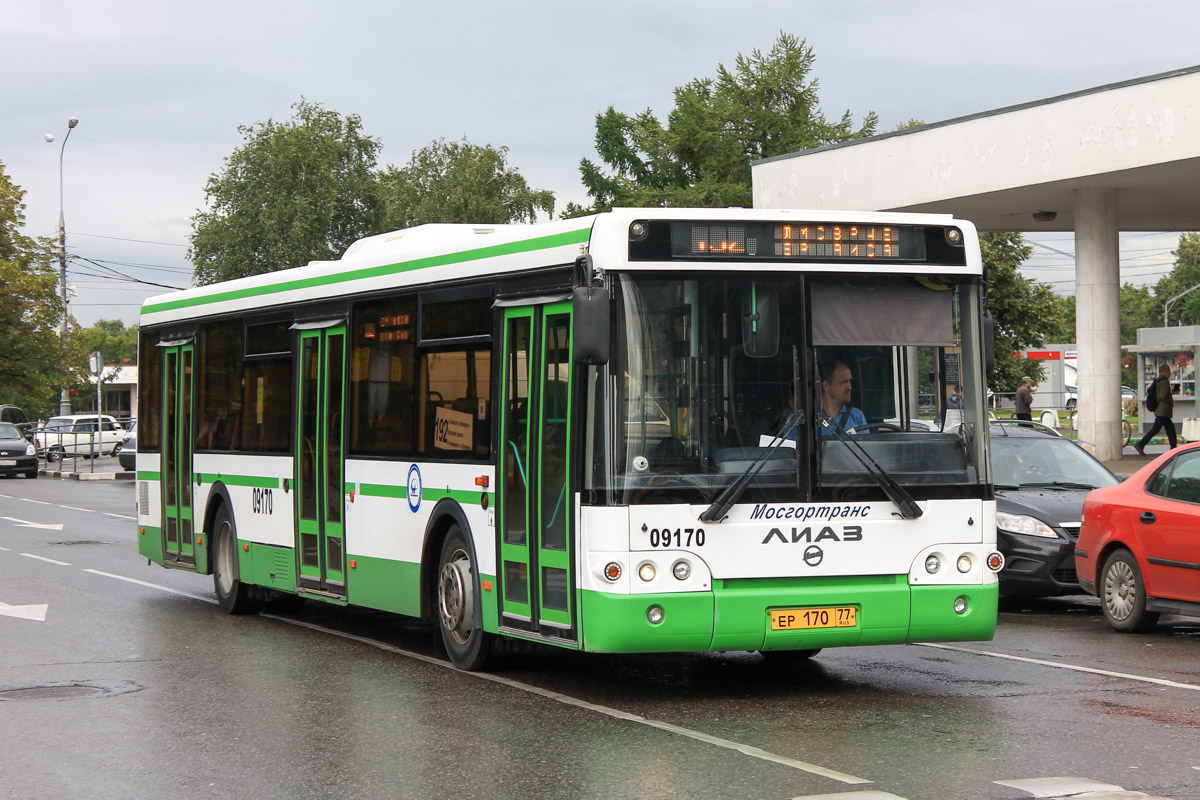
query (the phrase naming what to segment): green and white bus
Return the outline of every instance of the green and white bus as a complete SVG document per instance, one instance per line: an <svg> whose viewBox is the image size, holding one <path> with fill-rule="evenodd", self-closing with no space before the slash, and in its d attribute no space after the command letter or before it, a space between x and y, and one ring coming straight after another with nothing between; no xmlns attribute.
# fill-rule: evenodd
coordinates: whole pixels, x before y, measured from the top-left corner
<svg viewBox="0 0 1200 800"><path fill-rule="evenodd" d="M996 621L999 568L984 405L985 289L976 231L949 216L736 209L620 209L541 225L431 225L360 239L339 259L150 298L142 308L137 483L139 552L162 566L213 575L220 608L229 614L306 600L379 609L436 622L454 665L482 669L501 636L604 653L747 650L805 658L825 647L992 638ZM844 408L825 415L831 393L843 390Z"/></svg>

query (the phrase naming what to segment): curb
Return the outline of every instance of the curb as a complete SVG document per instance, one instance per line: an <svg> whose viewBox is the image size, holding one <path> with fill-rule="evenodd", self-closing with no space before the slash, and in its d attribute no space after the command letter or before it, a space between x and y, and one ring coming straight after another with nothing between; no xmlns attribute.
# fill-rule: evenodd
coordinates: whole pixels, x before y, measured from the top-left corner
<svg viewBox="0 0 1200 800"><path fill-rule="evenodd" d="M133 481L137 477L134 472L113 473L109 472L74 472L58 470L41 469L38 474L42 477L53 478L65 480L90 481Z"/></svg>

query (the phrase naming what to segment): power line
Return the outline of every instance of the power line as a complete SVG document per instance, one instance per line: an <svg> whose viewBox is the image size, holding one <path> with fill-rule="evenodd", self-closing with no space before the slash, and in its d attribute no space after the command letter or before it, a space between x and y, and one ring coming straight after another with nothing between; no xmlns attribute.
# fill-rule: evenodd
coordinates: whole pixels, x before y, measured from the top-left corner
<svg viewBox="0 0 1200 800"><path fill-rule="evenodd" d="M177 247L188 247L188 245L184 244L162 242L129 238L102 235L74 232L76 231L69 231L69 236L80 236L138 243Z"/></svg>

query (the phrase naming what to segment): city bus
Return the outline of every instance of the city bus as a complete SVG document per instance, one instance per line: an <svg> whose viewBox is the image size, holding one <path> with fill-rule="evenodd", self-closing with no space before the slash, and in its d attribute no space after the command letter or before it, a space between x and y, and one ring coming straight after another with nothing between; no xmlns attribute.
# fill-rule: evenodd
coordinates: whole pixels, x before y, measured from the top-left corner
<svg viewBox="0 0 1200 800"><path fill-rule="evenodd" d="M164 567L212 575L220 610L233 614L316 602L383 610L437 624L453 665L481 670L504 638L601 653L757 651L768 657L804 659L827 647L991 639L996 624L998 555L984 401L988 338L986 287L975 228L950 216L739 209L618 209L596 215L533 225L428 225L359 239L339 259L150 297L141 314L137 498L139 553Z"/></svg>

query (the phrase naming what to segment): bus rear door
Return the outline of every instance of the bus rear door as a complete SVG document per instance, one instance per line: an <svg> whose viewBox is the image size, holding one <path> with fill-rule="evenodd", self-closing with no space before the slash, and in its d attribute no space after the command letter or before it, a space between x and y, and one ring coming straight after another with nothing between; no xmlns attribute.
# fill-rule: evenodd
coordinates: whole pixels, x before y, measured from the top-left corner
<svg viewBox="0 0 1200 800"><path fill-rule="evenodd" d="M194 342L182 343L178 341L160 344L163 382L162 389L163 413L161 482L163 515L164 565L189 568L198 566L195 539L192 483L193 479L193 434L192 425L194 405Z"/></svg>

